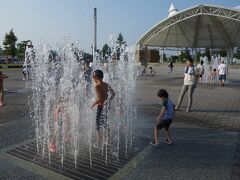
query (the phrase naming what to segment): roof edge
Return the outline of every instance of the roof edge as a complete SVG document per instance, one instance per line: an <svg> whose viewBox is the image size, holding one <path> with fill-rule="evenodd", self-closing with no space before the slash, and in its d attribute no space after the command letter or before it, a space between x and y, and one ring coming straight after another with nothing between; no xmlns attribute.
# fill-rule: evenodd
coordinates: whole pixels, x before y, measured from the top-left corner
<svg viewBox="0 0 240 180"><path fill-rule="evenodd" d="M148 31L145 31L147 32L143 34L137 41L136 45L139 44L140 44L141 39L146 35L158 25L169 19L173 18L173 17L189 10L196 8L200 6L209 7L220 8L233 11L240 12L232 7L233 8L229 8L218 5L204 4L199 4L194 6L193 6L177 12L177 13L170 17L168 17L155 24L155 25L148 29Z"/></svg>

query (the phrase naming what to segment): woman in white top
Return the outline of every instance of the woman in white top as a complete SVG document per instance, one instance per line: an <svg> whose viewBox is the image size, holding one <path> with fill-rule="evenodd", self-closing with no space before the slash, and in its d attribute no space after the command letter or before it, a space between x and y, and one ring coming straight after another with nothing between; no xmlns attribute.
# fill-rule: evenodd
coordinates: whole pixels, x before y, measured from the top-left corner
<svg viewBox="0 0 240 180"><path fill-rule="evenodd" d="M186 112L190 112L190 111L192 104L192 97L194 90L196 86L196 70L193 64L193 59L190 57L189 57L187 62L187 66L185 68L184 79L184 83L181 90L175 110L178 110L182 102L183 98L184 97L186 92L188 92L188 105L186 111Z"/></svg>

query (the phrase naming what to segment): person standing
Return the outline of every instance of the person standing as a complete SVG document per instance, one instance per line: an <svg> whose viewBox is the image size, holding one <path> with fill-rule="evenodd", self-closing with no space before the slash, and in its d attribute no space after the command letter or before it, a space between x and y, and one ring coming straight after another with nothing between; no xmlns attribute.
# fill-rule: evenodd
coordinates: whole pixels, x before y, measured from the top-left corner
<svg viewBox="0 0 240 180"><path fill-rule="evenodd" d="M4 94L3 83L4 78L5 79L9 77L5 75L1 72L3 71L0 71L0 106L1 108L4 104L3 103Z"/></svg>
<svg viewBox="0 0 240 180"><path fill-rule="evenodd" d="M142 76L146 76L147 72L147 66L146 64L142 72Z"/></svg>
<svg viewBox="0 0 240 180"><path fill-rule="evenodd" d="M23 76L24 74L23 80L26 80L30 78L31 64L31 63L33 60L34 57L35 59L35 55L32 43L30 40L27 44L27 46L25 52L25 58L23 68Z"/></svg>
<svg viewBox="0 0 240 180"><path fill-rule="evenodd" d="M152 67L149 67L150 71L150 75L153 76L157 73L156 72Z"/></svg>
<svg viewBox="0 0 240 180"><path fill-rule="evenodd" d="M103 81L103 72L100 70L95 70L93 73L93 78L95 85L96 98L91 107L92 110L96 105L97 107L96 125L97 135L97 139L98 143L97 146L99 147L101 141L104 140L106 144L108 140L109 142L109 137L107 133L109 133L109 129L107 119L107 111L108 107L110 107L108 103L114 98L115 94L114 90L111 87L108 83L104 82ZM108 97L108 94L112 95L110 96L112 97ZM104 129L106 131L103 131L103 127Z"/></svg>
<svg viewBox="0 0 240 180"><path fill-rule="evenodd" d="M224 82L226 81L226 77L228 73L228 69L226 64L225 64L223 60L222 60L220 65L218 67L218 73L220 82L220 86L224 86Z"/></svg>
<svg viewBox="0 0 240 180"><path fill-rule="evenodd" d="M204 74L204 70L203 63L205 62L201 61L197 66L196 68L197 72L197 80L199 80L199 83L202 84L202 77Z"/></svg>
<svg viewBox="0 0 240 180"><path fill-rule="evenodd" d="M187 61L187 66L185 67L184 76L184 83L181 90L175 110L178 110L182 102L184 96L187 91L188 93L188 103L187 107L186 112L190 112L192 104L192 102L193 98L192 98L194 90L196 87L196 72L195 68L193 64L193 60L190 56Z"/></svg>
<svg viewBox="0 0 240 180"><path fill-rule="evenodd" d="M215 84L217 75L217 72L215 68L214 68L211 74L211 84Z"/></svg>
<svg viewBox="0 0 240 180"><path fill-rule="evenodd" d="M173 61L171 61L168 65L168 66L170 70L168 73L169 75L173 70L174 64L173 66Z"/></svg>
<svg viewBox="0 0 240 180"><path fill-rule="evenodd" d="M213 68L210 64L208 70L208 83L211 84L212 82L211 78L212 76Z"/></svg>
<svg viewBox="0 0 240 180"><path fill-rule="evenodd" d="M160 129L164 128L166 136L166 140L163 141L168 144L170 144L169 145L173 143L172 140L170 133L169 128L173 120L174 116L174 106L170 98L169 99L169 95L165 89L160 89L157 95L159 95L158 96L162 102L162 108L160 113L158 117L157 118L156 124L154 127L154 141L149 143L154 146L158 146L158 129Z"/></svg>
<svg viewBox="0 0 240 180"><path fill-rule="evenodd" d="M84 65L84 76L86 84L86 95L88 96L90 95L91 87L92 80L91 78L92 72L92 68L90 66L90 62L88 61L86 61Z"/></svg>

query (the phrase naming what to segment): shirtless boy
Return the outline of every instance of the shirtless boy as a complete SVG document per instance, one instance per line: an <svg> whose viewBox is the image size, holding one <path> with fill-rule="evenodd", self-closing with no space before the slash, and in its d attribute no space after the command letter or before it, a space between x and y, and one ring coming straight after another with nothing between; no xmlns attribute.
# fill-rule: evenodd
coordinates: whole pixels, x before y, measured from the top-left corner
<svg viewBox="0 0 240 180"><path fill-rule="evenodd" d="M102 140L103 136L103 128L106 130L108 130L108 125L106 121L106 116L104 113L105 109L107 112L107 106L106 104L108 99L111 100L114 98L115 94L114 90L111 87L108 83L104 82L103 81L103 72L100 70L95 70L93 74L93 78L95 85L96 99L93 103L91 109L93 109L96 105L97 107L96 125L97 135L97 139L100 144L100 140ZM111 95L111 97L108 97L109 91Z"/></svg>

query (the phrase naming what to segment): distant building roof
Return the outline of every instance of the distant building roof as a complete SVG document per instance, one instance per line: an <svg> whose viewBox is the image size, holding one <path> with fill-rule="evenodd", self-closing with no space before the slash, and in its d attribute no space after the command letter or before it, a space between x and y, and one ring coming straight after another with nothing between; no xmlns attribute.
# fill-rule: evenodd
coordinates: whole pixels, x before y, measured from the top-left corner
<svg viewBox="0 0 240 180"><path fill-rule="evenodd" d="M157 24L142 36L137 43L142 46L172 47L190 47L195 48L202 47L219 48L223 48L240 47L240 17L239 8L229 8L212 5L199 5L177 12L176 8L172 4L169 10L169 17ZM172 12L176 13L170 16L171 11Z"/></svg>

